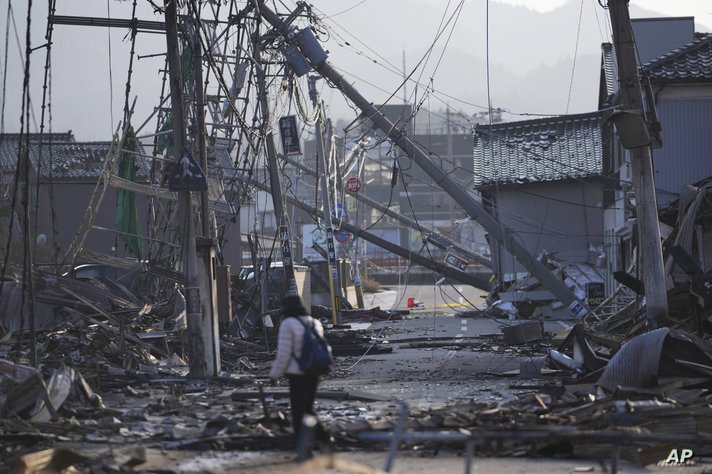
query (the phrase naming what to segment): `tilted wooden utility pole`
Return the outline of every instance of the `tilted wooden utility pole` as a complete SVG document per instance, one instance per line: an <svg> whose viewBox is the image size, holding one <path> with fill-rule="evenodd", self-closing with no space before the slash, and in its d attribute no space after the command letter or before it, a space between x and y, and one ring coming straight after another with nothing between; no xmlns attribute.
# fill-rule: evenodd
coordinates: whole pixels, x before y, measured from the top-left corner
<svg viewBox="0 0 712 474"><path fill-rule="evenodd" d="M364 97L337 71L326 60L328 55L308 27L298 31L266 6L264 0L258 0L260 13L279 33L283 37L286 44L297 47L303 56L297 60L303 64L307 63L315 70L343 93L362 111L363 115L369 119L411 158L427 174L433 179L435 185L439 186L455 200L471 218L478 221L489 233L491 237L499 242L543 285L577 317L581 317L588 313L588 308L563 281L552 273L516 240L514 231L501 224L492 216L464 189L430 159L427 153L406 136L404 132L397 127L381 113L379 109Z"/></svg>
<svg viewBox="0 0 712 474"><path fill-rule="evenodd" d="M640 81L636 49L628 7L628 0L609 0L608 4L612 26L614 47L618 66L620 89L620 103L622 110L613 114L612 118L623 146L629 150L635 195L638 224L638 250L642 263L641 271L645 290L647 318L651 327L656 328L666 325L668 318L667 290L665 284L664 269L651 152L651 146L660 129L652 130ZM654 108L652 100L649 105Z"/></svg>
<svg viewBox="0 0 712 474"><path fill-rule="evenodd" d="M267 156L267 162L270 179L270 186L272 190L272 197L276 224L279 231L284 274L287 294L294 295L298 294L292 255L292 244L291 233L287 221L282 192L277 161L277 155L269 108L265 70L261 64L256 66L257 74L257 83L261 116L261 133L265 140ZM256 61L260 62L260 37L256 34L253 46L253 50ZM263 268L263 271L268 272L270 268Z"/></svg>
<svg viewBox="0 0 712 474"><path fill-rule="evenodd" d="M182 268L186 283L185 293L188 340L188 352L190 375L194 377L202 377L207 375L207 367L205 357L205 347L202 334L202 314L199 287L195 227L190 190L177 191L178 197L177 211L179 232L181 233L182 253ZM174 166L178 166L185 147L185 126L182 77L178 35L176 3L174 0L165 0L165 17L167 52L172 109L172 115Z"/></svg>

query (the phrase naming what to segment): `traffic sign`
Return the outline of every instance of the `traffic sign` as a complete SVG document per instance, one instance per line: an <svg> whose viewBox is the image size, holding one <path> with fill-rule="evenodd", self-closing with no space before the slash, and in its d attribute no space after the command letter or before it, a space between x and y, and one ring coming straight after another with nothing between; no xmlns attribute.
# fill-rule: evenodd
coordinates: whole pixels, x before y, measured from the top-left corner
<svg viewBox="0 0 712 474"><path fill-rule="evenodd" d="M335 236L335 239L339 242L343 244L347 243L350 241L351 235L348 231L342 229L337 232Z"/></svg>
<svg viewBox="0 0 712 474"><path fill-rule="evenodd" d="M361 182L358 177L352 177L347 180L346 184L346 188L349 193L357 193L361 188Z"/></svg>
<svg viewBox="0 0 712 474"><path fill-rule="evenodd" d="M445 263L449 265L462 271L465 271L466 267L467 267L468 263L467 261L453 254L448 252L445 258Z"/></svg>
<svg viewBox="0 0 712 474"><path fill-rule="evenodd" d="M348 221L348 214L345 207L342 203L337 203L333 209L332 210L332 216L336 218L344 221Z"/></svg>

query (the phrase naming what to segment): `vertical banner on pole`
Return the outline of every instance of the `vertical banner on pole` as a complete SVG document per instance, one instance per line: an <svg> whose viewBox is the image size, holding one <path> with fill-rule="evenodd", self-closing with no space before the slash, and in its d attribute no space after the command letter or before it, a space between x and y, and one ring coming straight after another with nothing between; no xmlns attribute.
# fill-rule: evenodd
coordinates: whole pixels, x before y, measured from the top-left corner
<svg viewBox="0 0 712 474"><path fill-rule="evenodd" d="M279 118L279 127L284 156L297 155L301 155L299 136L297 127L296 116L292 115Z"/></svg>

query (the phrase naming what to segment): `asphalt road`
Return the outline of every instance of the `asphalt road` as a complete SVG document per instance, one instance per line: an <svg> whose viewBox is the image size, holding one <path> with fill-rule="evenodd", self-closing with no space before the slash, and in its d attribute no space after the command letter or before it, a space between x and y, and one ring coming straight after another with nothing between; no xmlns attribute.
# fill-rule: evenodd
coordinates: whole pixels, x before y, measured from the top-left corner
<svg viewBox="0 0 712 474"><path fill-rule="evenodd" d="M406 401L409 410L426 409L469 400L503 402L531 390L532 381L505 372L519 368L520 358L546 351L544 345L531 344L518 347L507 347L501 340L501 325L520 323L516 321L457 317L453 310L450 315L433 315L436 311L427 308L404 320L372 323L353 324L353 329L371 329L378 343L392 345L394 349L390 354L337 358L335 371L320 384L323 390L337 389L372 393L387 397L388 401L372 403L317 401L317 411L324 422L329 423L354 413L365 418L378 417L378 413L397 411L396 401ZM511 457L479 457L474 460L472 473L563 474L579 472L611 473L610 459L539 459ZM414 474L464 472L464 458L456 446L452 451L418 452L405 447L398 451L392 472ZM287 472L314 472L309 469L301 471L291 461L291 453L278 452L246 453L230 460L222 471L267 474ZM365 445L357 450L351 449L335 453L338 459L376 468L383 468L388 453ZM698 474L706 472L709 464L680 468L659 467L654 465L643 467L620 461L618 473L679 472ZM407 348L407 344L413 341L477 341L472 347ZM567 322L550 321L544 323L546 331L553 334L563 329ZM543 375L544 382L556 382L556 377ZM331 469L317 472L358 472L347 470Z"/></svg>
<svg viewBox="0 0 712 474"><path fill-rule="evenodd" d="M377 393L421 407L470 400L505 400L514 396L508 387L512 382L511 378L503 379L502 375L510 371L519 369L521 358L545 354L545 348L535 345L508 347L503 343L501 328L506 325L522 323L516 320L477 318L464 318L453 315L432 316L432 311L422 310L403 320L384 322L352 324L353 329L370 329L374 331L374 338L379 344L393 346L393 353L337 359L337 378L326 379L323 384L325 388L346 389L356 386L363 391ZM555 334L567 326L566 322L548 321L544 323L545 331ZM406 347L412 342L433 342L443 347L417 348ZM477 340L477 345L473 347L456 347L454 344Z"/></svg>
<svg viewBox="0 0 712 474"><path fill-rule="evenodd" d="M408 306L408 300L412 299L418 306L417 312L434 314L451 313L477 308L481 309L486 306L484 299L486 292L470 286L444 283L439 285L412 285L386 286L381 293L365 293L364 298L366 307L379 306L383 309L414 309Z"/></svg>

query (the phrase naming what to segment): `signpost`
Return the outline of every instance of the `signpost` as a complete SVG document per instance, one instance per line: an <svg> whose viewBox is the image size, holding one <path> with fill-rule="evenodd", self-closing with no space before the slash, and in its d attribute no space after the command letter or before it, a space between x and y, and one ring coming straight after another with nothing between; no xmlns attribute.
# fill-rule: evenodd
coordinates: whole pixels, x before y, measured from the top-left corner
<svg viewBox="0 0 712 474"><path fill-rule="evenodd" d="M454 254L448 252L445 258L445 263L449 265L462 271L466 271L465 270L468 264L466 260L461 258Z"/></svg>

